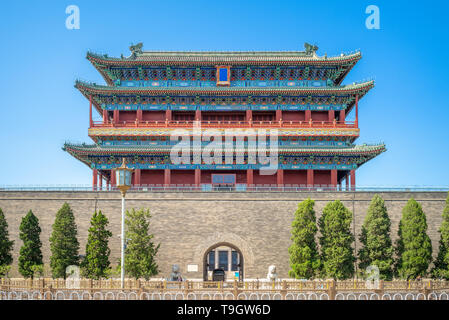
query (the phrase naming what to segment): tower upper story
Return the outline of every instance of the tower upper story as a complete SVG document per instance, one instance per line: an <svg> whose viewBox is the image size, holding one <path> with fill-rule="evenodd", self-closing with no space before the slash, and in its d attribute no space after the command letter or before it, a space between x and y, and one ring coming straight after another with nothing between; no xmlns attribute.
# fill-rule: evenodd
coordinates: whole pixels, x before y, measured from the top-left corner
<svg viewBox="0 0 449 320"><path fill-rule="evenodd" d="M159 51L142 51L142 43L130 47L131 53L129 57L114 58L89 52L86 56L101 74L109 86L122 87L215 87L219 86L228 87L317 87L330 87L339 86L344 78L361 57L360 51L354 53L332 57L323 56L319 57L316 53L318 47L305 43L305 51L223 52L195 52L179 51L175 52Z"/></svg>
<svg viewBox="0 0 449 320"><path fill-rule="evenodd" d="M233 129L240 138L255 129L274 129L278 137L279 159L282 169L293 170L311 169L322 170L347 170L354 169L385 150L384 144L356 146L352 143L359 137L358 116L358 102L374 85L374 80L343 85L342 81L362 56L360 52L332 57L316 55L317 47L306 43L304 51L232 52L156 52L142 51L142 43L130 47L131 55L127 57L113 58L88 52L87 58L106 80L106 85L77 81L75 86L89 101L89 135L96 145L80 145L68 144L63 148L93 168L108 170L116 167L115 155L127 156L130 162L142 169L196 169L206 170L249 169L248 164L224 167L218 162L210 167L194 164L187 164L183 167L168 162L173 142L170 137L179 127L187 134L190 142L211 128L222 136L218 139L222 142L227 129ZM102 117L101 121L93 120L91 112L95 109ZM247 139L242 148L247 154L252 150ZM355 109L355 121L348 120L347 115ZM202 140L201 149L210 142Z"/></svg>

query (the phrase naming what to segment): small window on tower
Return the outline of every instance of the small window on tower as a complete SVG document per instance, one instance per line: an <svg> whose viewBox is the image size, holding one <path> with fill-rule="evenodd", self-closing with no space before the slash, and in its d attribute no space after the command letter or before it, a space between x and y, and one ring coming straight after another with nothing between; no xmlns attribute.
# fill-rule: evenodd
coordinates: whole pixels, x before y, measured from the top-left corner
<svg viewBox="0 0 449 320"><path fill-rule="evenodd" d="M229 86L230 84L230 66L217 66L216 79L217 77L217 86Z"/></svg>
<svg viewBox="0 0 449 320"><path fill-rule="evenodd" d="M227 81L228 77L228 70L225 68L221 68L219 71L219 80L220 82L224 82Z"/></svg>

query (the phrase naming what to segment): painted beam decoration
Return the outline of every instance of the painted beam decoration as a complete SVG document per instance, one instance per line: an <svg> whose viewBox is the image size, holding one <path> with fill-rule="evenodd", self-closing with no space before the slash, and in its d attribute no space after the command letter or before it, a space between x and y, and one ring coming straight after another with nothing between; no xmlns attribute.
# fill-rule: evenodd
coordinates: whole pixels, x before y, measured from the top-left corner
<svg viewBox="0 0 449 320"><path fill-rule="evenodd" d="M63 149L92 168L101 169L112 169L120 166L122 157L127 158L127 164L132 168L149 169L186 169L186 165L191 168L210 169L257 169L262 165L258 164L252 165L248 163L248 154L250 151L247 147L242 150L234 148L230 149L223 149L223 154L230 152L234 154L234 162L236 162L235 154L239 152L244 153L243 164L226 164L224 157L222 162L209 165L193 163L193 149L190 155L191 163L184 163L182 168L177 168L178 164L173 164L170 158L170 153L173 145L140 146L100 146L95 144L89 145L79 145L66 143ZM369 145L341 147L319 148L314 149L306 147L278 146L279 160L279 167L282 169L321 169L325 170L332 169L347 170L356 168L384 151L385 146L381 144L379 145Z"/></svg>
<svg viewBox="0 0 449 320"><path fill-rule="evenodd" d="M115 110L130 111L141 110L145 111L180 110L222 111L269 110L302 111L308 110L323 111L333 110L338 111L343 110L347 113L351 112L355 104L357 95L360 100L374 85L374 80L361 83L335 87L271 87L267 88L255 87L162 87L155 88L151 87L116 87L104 86L77 81L75 85L86 98L92 97L93 104L100 114L103 110L111 111Z"/></svg>

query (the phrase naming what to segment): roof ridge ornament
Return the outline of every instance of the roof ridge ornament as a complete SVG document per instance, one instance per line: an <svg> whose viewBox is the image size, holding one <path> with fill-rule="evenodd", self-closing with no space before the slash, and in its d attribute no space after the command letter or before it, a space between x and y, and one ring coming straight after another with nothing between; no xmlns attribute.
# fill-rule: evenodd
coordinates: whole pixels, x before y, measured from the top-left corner
<svg viewBox="0 0 449 320"><path fill-rule="evenodd" d="M310 43L305 42L304 44L306 55L311 56L316 56L316 51L318 50L318 46L309 44Z"/></svg>
<svg viewBox="0 0 449 320"><path fill-rule="evenodd" d="M129 48L131 52L132 53L131 58L134 59L139 55L143 53L142 48L144 43L140 42L135 45L132 44Z"/></svg>

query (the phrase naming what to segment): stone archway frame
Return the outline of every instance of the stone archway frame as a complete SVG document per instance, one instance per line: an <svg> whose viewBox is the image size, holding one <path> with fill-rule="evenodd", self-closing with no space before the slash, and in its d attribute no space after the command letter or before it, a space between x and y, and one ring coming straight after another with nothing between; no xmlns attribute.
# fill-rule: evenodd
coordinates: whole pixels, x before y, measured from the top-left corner
<svg viewBox="0 0 449 320"><path fill-rule="evenodd" d="M236 234L232 233L215 232L210 236L202 240L197 246L194 251L193 260L200 265L202 269L204 268L203 261L205 254L218 245L230 246L239 250L243 256L243 274L245 278L246 274L246 270L249 268L253 268L254 264L254 255L252 249L249 245L248 242ZM199 270L203 275L205 270Z"/></svg>

